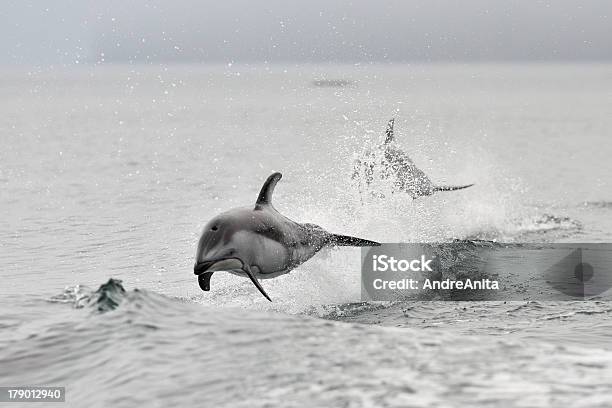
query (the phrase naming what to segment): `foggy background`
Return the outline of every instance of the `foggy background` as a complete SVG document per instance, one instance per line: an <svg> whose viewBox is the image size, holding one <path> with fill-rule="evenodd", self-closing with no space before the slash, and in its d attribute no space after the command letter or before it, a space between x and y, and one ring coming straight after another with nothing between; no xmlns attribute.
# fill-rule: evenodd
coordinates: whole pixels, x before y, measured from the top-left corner
<svg viewBox="0 0 612 408"><path fill-rule="evenodd" d="M4 0L0 12L0 64L53 64L64 65L113 62L153 63L166 61L189 62L325 62L500 61L517 60L521 61L608 60L612 58L611 2L606 0L577 2L568 0L540 1L441 0L333 1L301 1L271 0L260 2L245 0L202 1L190 0L159 1L77 0Z"/></svg>

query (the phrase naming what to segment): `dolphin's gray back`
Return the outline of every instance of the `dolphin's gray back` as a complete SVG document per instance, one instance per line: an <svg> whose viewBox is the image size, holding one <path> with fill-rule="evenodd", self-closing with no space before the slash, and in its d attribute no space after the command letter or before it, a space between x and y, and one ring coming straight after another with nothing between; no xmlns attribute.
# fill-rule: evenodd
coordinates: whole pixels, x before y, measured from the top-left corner
<svg viewBox="0 0 612 408"><path fill-rule="evenodd" d="M391 145L387 145L384 154L384 169L383 174L387 177L391 177L397 189L408 192L414 198L421 196L425 196L433 194L435 190L435 186L423 171L419 169L405 152Z"/></svg>
<svg viewBox="0 0 612 408"><path fill-rule="evenodd" d="M418 168L406 153L390 143L371 150L363 154L361 159L355 161L353 179L364 183L369 189L376 188L375 182L376 177L390 181L393 187L393 190L406 192L414 198L430 195L435 192L435 186L423 171Z"/></svg>
<svg viewBox="0 0 612 408"><path fill-rule="evenodd" d="M311 258L330 241L331 234L315 224L300 224L288 218L281 214L272 207L267 209L275 220L275 227L265 234L269 238L281 243L286 248L288 257L286 267L290 270Z"/></svg>
<svg viewBox="0 0 612 408"><path fill-rule="evenodd" d="M258 278L272 278L288 272L300 264L309 259L325 245L330 234L319 227L317 229L308 224L300 224L279 213L273 206L267 205L254 208L243 208L233 210L226 214L239 221L231 232L232 239L238 245L249 248L248 261L255 272Z"/></svg>

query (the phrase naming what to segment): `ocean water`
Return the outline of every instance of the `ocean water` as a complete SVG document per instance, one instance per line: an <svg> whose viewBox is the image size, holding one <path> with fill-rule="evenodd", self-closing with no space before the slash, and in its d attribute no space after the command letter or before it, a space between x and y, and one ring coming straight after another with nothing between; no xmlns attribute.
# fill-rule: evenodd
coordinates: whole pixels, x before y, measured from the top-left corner
<svg viewBox="0 0 612 408"><path fill-rule="evenodd" d="M468 64L464 65L242 66L95 66L76 69L21 70L4 68L0 84L0 192L0 385L50 385L67 387L66 406L347 406L610 406L612 402L612 303L603 298L586 302L544 302L534 298L519 302L458 302L406 300L392 303L362 303L360 296L360 251L353 248L326 249L288 275L262 283L275 302L268 303L247 279L215 273L208 293L200 292L192 268L199 232L208 219L226 209L253 203L265 178L274 170L284 173L274 195L275 208L296 221L316 223L331 231L386 242L433 242L476 239L503 242L609 242L612 238L612 143L612 65ZM379 141L389 118L394 117L397 142L437 184L476 184L468 189L414 200L399 195L364 202L351 180L353 160L367 146ZM123 287L114 283L96 292L110 278L121 280ZM324 79L341 86L319 86Z"/></svg>

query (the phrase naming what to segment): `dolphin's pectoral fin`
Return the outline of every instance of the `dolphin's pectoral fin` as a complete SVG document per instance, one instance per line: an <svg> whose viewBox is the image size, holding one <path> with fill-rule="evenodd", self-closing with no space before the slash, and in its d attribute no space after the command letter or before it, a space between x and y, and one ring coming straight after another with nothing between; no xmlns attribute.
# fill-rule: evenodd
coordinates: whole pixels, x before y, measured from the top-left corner
<svg viewBox="0 0 612 408"><path fill-rule="evenodd" d="M282 178L282 173L276 172L269 176L264 184L261 189L257 200L255 209L261 209L262 206L271 205L272 203L272 196L275 187L278 181Z"/></svg>
<svg viewBox="0 0 612 408"><path fill-rule="evenodd" d="M248 265L245 264L243 270L260 292L263 296L271 302L272 302L271 298L269 297L255 276Z"/></svg>
<svg viewBox="0 0 612 408"><path fill-rule="evenodd" d="M213 272L205 272L207 273L203 273L198 276L198 283L200 287L203 291L210 291L210 280L212 276Z"/></svg>
<svg viewBox="0 0 612 408"><path fill-rule="evenodd" d="M342 246L353 246L357 247L372 246L380 246L381 244L377 242L351 236L342 235L336 234L330 234L329 241L329 245Z"/></svg>

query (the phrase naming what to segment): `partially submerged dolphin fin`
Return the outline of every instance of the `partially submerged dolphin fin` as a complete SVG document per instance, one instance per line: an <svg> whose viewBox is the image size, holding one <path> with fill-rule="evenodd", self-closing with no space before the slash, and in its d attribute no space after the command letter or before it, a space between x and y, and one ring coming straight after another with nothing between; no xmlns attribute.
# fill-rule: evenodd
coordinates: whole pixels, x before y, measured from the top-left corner
<svg viewBox="0 0 612 408"><path fill-rule="evenodd" d="M267 178L260 191L256 204L255 209L260 209L264 206L268 205L272 205L272 196L275 187L278 182L282 177L282 174L278 172L275 172Z"/></svg>
<svg viewBox="0 0 612 408"><path fill-rule="evenodd" d="M463 189L473 186L475 184L468 184L470 185L456 186L434 186L434 191L451 191Z"/></svg>
<svg viewBox="0 0 612 408"><path fill-rule="evenodd" d="M381 244L377 242L350 236L335 234L330 234L330 244L338 246L352 246L356 247L373 246L380 246Z"/></svg>
<svg viewBox="0 0 612 408"><path fill-rule="evenodd" d="M251 280L263 296L271 302L272 302L271 298L269 297L257 279L254 275L249 266L245 264L243 270ZM279 174L281 173L276 173Z"/></svg>
<svg viewBox="0 0 612 408"><path fill-rule="evenodd" d="M394 140L394 118L393 118L389 120L385 133L386 137L384 143L384 144L388 144Z"/></svg>

